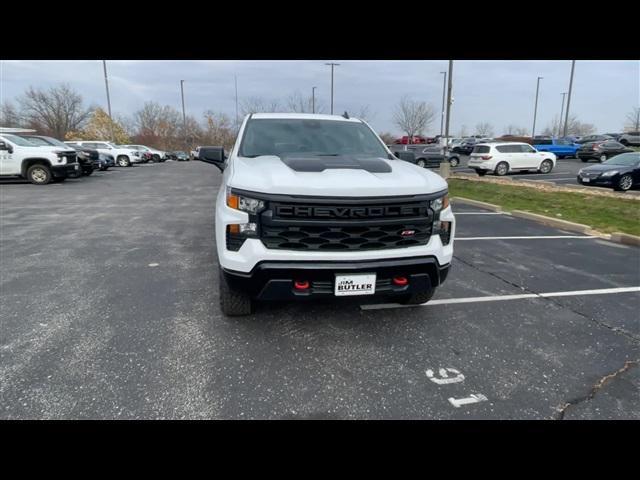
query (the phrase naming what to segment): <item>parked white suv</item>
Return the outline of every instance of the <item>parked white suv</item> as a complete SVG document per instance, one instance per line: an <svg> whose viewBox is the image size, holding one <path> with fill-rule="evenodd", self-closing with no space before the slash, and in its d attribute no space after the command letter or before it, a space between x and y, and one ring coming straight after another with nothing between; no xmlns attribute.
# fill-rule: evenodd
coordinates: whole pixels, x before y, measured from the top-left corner
<svg viewBox="0 0 640 480"><path fill-rule="evenodd" d="M65 141L65 143L71 146L82 146L96 150L101 153L113 156L115 159L116 165L123 167L128 167L135 163L142 163L142 156L140 152L129 148L123 148L115 145L109 142L101 141L84 140L82 141Z"/></svg>
<svg viewBox="0 0 640 480"><path fill-rule="evenodd" d="M628 132L624 133L616 140L626 146L630 145L633 146L640 146L640 132L636 131L631 131L633 132Z"/></svg>
<svg viewBox="0 0 640 480"><path fill-rule="evenodd" d="M127 148L138 151L142 152L151 153L154 162L160 162L166 160L166 152L155 149L142 145L120 145L120 147Z"/></svg>
<svg viewBox="0 0 640 480"><path fill-rule="evenodd" d="M38 146L20 136L4 132L0 137L0 177L22 177L37 185L45 185L54 180L64 180L72 173L79 171L80 167L77 161L77 152L71 149L67 150L53 146L49 148Z"/></svg>
<svg viewBox="0 0 640 480"><path fill-rule="evenodd" d="M409 304L426 303L447 276L452 259L455 219L449 204L447 182L439 175L396 158L369 125L359 119L332 115L259 113L245 117L234 146L227 159L223 147L198 147L199 160L216 165L223 173L215 209L215 234L220 272L220 297L222 312L228 315L241 315L251 313L254 300L290 300L358 295L384 295Z"/></svg>
<svg viewBox="0 0 640 480"><path fill-rule="evenodd" d="M496 142L494 143L481 143L476 145L470 155L468 167L474 169L480 176L484 176L487 172L492 172L500 176L505 175L510 172L517 171L536 170L541 173L550 173L556 164L556 155L550 152L540 152L530 145L526 143L508 142Z"/></svg>

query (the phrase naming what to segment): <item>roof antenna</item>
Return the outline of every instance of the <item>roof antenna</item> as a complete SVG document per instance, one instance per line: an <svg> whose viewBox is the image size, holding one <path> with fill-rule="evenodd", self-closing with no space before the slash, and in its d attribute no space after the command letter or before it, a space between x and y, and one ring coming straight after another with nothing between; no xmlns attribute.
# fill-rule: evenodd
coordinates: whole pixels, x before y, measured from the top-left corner
<svg viewBox="0 0 640 480"><path fill-rule="evenodd" d="M349 119L350 118L346 110L343 115L343 116L345 119Z"/></svg>

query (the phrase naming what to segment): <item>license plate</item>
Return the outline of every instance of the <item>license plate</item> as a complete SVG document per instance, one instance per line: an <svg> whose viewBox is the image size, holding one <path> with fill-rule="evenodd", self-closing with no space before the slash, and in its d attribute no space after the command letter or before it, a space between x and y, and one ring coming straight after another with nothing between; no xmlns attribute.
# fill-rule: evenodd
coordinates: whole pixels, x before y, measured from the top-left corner
<svg viewBox="0 0 640 480"><path fill-rule="evenodd" d="M585 184L586 183L590 182L590 179L586 177L583 177L582 180Z"/></svg>
<svg viewBox="0 0 640 480"><path fill-rule="evenodd" d="M336 275L335 280L335 296L371 295L375 293L376 277L376 273L370 274L344 275Z"/></svg>
<svg viewBox="0 0 640 480"><path fill-rule="evenodd" d="M79 171L79 165L75 165L74 169L77 171L78 169Z"/></svg>

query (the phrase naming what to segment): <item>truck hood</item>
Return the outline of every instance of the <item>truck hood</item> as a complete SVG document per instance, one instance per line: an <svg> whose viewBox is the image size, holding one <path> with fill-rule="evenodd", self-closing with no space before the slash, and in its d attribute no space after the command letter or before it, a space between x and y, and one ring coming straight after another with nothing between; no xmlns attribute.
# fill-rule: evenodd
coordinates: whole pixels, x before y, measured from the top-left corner
<svg viewBox="0 0 640 480"><path fill-rule="evenodd" d="M256 158L234 157L230 165L229 186L239 189L256 192L314 196L330 196L351 197L411 195L433 193L447 189L447 183L439 175L402 160L390 160L382 158L328 157L295 157L261 156Z"/></svg>

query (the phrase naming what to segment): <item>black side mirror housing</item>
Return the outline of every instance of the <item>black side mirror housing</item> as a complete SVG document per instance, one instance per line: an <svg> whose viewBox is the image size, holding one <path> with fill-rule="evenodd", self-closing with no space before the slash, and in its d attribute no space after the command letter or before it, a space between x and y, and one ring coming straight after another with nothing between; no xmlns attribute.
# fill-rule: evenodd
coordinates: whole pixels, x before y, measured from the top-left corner
<svg viewBox="0 0 640 480"><path fill-rule="evenodd" d="M222 172L226 166L225 161L227 157L224 151L224 147L200 147L198 154L198 160L215 165Z"/></svg>
<svg viewBox="0 0 640 480"><path fill-rule="evenodd" d="M0 150L8 151L9 153L13 153L13 149L11 145L9 145L2 141L0 141Z"/></svg>
<svg viewBox="0 0 640 480"><path fill-rule="evenodd" d="M415 153L412 151L400 151L395 153L396 157L400 159L401 160L407 161L413 163L415 163Z"/></svg>

